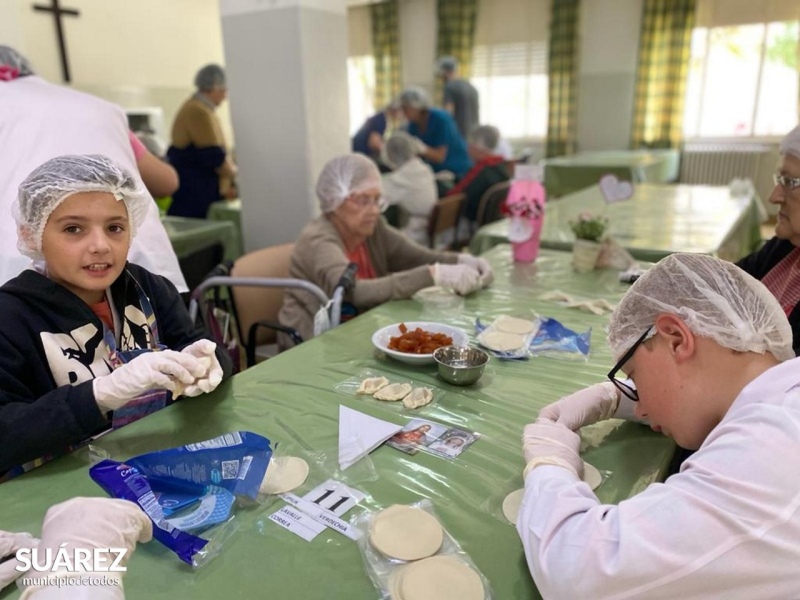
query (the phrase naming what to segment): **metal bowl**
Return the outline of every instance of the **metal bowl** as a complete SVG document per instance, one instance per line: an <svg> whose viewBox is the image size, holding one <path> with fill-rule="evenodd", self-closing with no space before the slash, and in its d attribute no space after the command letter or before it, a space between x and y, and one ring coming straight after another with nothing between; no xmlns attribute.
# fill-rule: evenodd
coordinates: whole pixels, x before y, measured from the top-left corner
<svg viewBox="0 0 800 600"><path fill-rule="evenodd" d="M433 352L433 357L437 365L439 376L449 383L456 385L471 385L478 381L483 374L484 368L489 359L489 354L477 348L466 346L455 346L451 345L439 348Z"/></svg>

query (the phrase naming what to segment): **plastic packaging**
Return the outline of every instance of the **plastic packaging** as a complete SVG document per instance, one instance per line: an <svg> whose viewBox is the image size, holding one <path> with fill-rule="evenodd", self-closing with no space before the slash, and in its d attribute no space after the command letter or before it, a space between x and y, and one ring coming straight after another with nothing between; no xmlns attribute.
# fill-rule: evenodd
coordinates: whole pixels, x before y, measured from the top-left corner
<svg viewBox="0 0 800 600"><path fill-rule="evenodd" d="M478 340L481 344L491 355L504 360L526 360L530 357L529 346L539 328L541 319L535 315L515 317L531 322L533 327L531 332L523 336L523 340L519 348L511 351L501 351L495 350L486 346L482 339L484 335L496 331L501 331L496 326L494 322L490 323L483 323L480 318L476 318L475 325L475 329L478 336Z"/></svg>
<svg viewBox="0 0 800 600"><path fill-rule="evenodd" d="M543 318L538 331L529 346L530 353L535 356L543 356L562 359L587 361L590 353L591 328L582 333L578 333L566 327L554 318Z"/></svg>
<svg viewBox="0 0 800 600"><path fill-rule="evenodd" d="M381 595L381 600L388 600L392 599L391 579L397 572L405 566L420 561L405 561L388 557L375 548L371 542L369 532L373 520L381 511L372 511L358 516L352 520L361 533L357 543L368 574L374 585ZM463 551L457 541L442 526L443 534L443 541L440 548L433 556L448 556L470 567L479 577L483 585L485 600L492 598L490 585L488 581L475 565L467 553ZM436 515L430 500L425 499L407 506L423 510L441 522Z"/></svg>

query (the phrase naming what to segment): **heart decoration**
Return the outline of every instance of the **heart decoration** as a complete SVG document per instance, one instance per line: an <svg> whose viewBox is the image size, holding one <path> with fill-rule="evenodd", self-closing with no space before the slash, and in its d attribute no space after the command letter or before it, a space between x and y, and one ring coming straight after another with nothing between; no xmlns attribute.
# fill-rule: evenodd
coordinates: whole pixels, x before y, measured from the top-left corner
<svg viewBox="0 0 800 600"><path fill-rule="evenodd" d="M614 174L607 174L599 179L599 186L607 204L628 199L633 195L633 186L631 182L627 181L620 181Z"/></svg>

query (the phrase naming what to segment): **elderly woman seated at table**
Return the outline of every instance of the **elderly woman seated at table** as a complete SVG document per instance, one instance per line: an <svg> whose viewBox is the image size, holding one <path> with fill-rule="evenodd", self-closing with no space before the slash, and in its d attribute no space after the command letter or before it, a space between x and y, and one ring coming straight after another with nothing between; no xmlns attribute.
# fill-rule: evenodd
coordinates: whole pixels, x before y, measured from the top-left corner
<svg viewBox="0 0 800 600"><path fill-rule="evenodd" d="M800 127L798 125L783 139L780 148L781 157L777 172L774 177L775 185L768 201L778 206L778 211L775 236L760 249L739 261L738 266L763 283L778 300L789 319L793 334L793 347L796 354L800 352Z"/></svg>
<svg viewBox="0 0 800 600"><path fill-rule="evenodd" d="M420 140L418 153L421 158L430 164L435 172L449 171L453 173L456 179L463 177L472 166L472 161L467 152L466 142L459 132L456 123L451 115L444 110L430 107L430 102L424 90L412 87L405 90L400 97L401 108L409 121L408 132Z"/></svg>
<svg viewBox="0 0 800 600"><path fill-rule="evenodd" d="M403 232L416 242L426 245L428 241L428 225L430 214L438 199L437 187L434 174L430 166L417 157L414 139L406 132L397 132L389 138L385 148L387 164L395 170L383 177L383 192L388 204L400 207L409 217L402 228Z"/></svg>
<svg viewBox="0 0 800 600"><path fill-rule="evenodd" d="M363 154L350 154L335 158L327 163L320 174L316 188L322 214L307 224L296 241L289 268L290 277L312 281L330 296L350 263L358 265L355 286L345 295L345 301L354 314L391 300L408 298L421 289L435 284L452 289L459 294L468 294L489 284L493 277L487 260L466 254L434 251L416 244L394 228L386 224L380 215L386 204L382 191L380 174L374 163ZM286 291L279 319L282 325L295 328L305 340L312 337L314 316L319 307L319 300L304 291L291 289ZM279 336L279 346L284 349L291 345L286 336Z"/></svg>

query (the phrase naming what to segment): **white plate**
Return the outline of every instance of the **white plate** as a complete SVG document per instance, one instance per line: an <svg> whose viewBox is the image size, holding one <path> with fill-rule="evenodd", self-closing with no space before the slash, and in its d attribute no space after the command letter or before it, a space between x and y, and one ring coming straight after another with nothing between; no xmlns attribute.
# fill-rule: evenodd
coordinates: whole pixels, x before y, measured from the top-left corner
<svg viewBox="0 0 800 600"><path fill-rule="evenodd" d="M428 364L434 362L433 354L415 354L399 352L388 348L390 338L402 335L399 328L400 322L377 330L372 337L372 342L375 347L397 360L411 364ZM444 333L453 339L453 345L462 346L468 345L469 338L465 332L458 328L434 322L422 322L406 321L405 324L410 332L418 327L430 333Z"/></svg>

